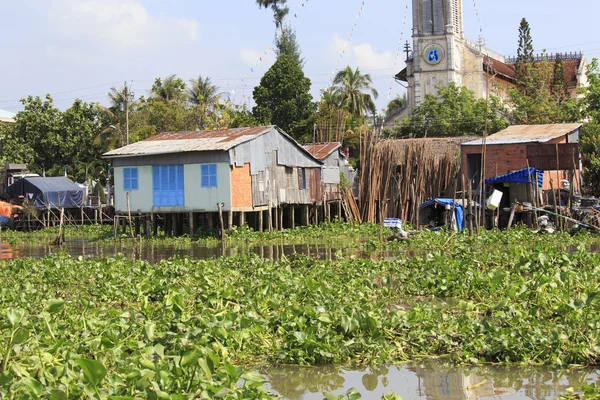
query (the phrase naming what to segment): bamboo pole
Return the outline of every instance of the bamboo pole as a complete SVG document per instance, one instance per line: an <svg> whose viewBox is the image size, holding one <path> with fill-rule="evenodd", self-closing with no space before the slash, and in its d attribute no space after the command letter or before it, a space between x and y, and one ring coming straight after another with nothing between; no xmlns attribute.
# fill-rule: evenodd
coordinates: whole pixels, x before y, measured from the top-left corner
<svg viewBox="0 0 600 400"><path fill-rule="evenodd" d="M225 233L225 228L223 218L223 213L221 203L217 203L218 212L219 216L220 228L220 239L221 241L225 241L226 238Z"/></svg>

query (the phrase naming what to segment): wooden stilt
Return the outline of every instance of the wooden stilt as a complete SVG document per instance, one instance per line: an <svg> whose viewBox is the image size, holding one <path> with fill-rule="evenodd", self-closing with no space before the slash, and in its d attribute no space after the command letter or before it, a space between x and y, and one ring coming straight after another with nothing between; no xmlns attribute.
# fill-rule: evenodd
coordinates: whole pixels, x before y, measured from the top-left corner
<svg viewBox="0 0 600 400"><path fill-rule="evenodd" d="M269 200L268 205L268 228L269 232L272 232L273 230L273 209L271 205L271 203Z"/></svg>
<svg viewBox="0 0 600 400"><path fill-rule="evenodd" d="M263 232L264 228L264 224L263 217L264 211L262 210L258 212L258 228L259 232Z"/></svg>
<svg viewBox="0 0 600 400"><path fill-rule="evenodd" d="M290 229L295 229L295 206L291 205L289 207L288 205L289 215L289 225Z"/></svg>
<svg viewBox="0 0 600 400"><path fill-rule="evenodd" d="M188 215L188 224L190 235L190 236L194 236L196 229L195 219L195 215L193 212L189 212Z"/></svg>
<svg viewBox="0 0 600 400"><path fill-rule="evenodd" d="M150 216L146 215L144 218L144 226L145 224L144 233L146 238L149 239L151 235L151 220Z"/></svg>
<svg viewBox="0 0 600 400"><path fill-rule="evenodd" d="M283 224L284 218L284 207L280 205L278 213L279 220L278 227L279 230L283 230L284 228Z"/></svg>
<svg viewBox="0 0 600 400"><path fill-rule="evenodd" d="M221 205L221 203L217 203L218 212L219 216L220 228L220 240L223 241L225 240L225 228L223 218L223 213Z"/></svg>
<svg viewBox="0 0 600 400"><path fill-rule="evenodd" d="M231 229L233 226L233 212L231 209L228 213L228 229Z"/></svg>
<svg viewBox="0 0 600 400"><path fill-rule="evenodd" d="M245 219L245 213L244 211L240 211L239 216L239 226L244 226L246 222Z"/></svg>

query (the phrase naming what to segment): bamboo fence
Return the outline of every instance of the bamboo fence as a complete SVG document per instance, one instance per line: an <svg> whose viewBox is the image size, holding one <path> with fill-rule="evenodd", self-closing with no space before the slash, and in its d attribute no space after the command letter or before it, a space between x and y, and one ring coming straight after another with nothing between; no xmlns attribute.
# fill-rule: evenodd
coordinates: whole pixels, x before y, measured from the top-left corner
<svg viewBox="0 0 600 400"><path fill-rule="evenodd" d="M432 154L426 150L427 142L419 143L414 142L400 147L396 141L379 141L376 132L372 131L367 133L361 142L360 173L358 193L360 209L363 222L381 223L385 217L396 217L413 224L418 223L418 209L420 204L430 199L438 197L455 198L460 177L460 164L456 151L448 151L442 154Z"/></svg>

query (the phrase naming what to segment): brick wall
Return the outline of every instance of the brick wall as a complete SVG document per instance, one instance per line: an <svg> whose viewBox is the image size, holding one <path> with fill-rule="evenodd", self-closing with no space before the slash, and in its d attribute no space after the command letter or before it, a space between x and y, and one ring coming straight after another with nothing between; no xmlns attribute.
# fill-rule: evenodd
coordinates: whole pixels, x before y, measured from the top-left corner
<svg viewBox="0 0 600 400"><path fill-rule="evenodd" d="M486 151L486 156L485 179L506 174L510 172L522 169L527 168L527 144L507 144L503 145L488 145ZM550 189L550 180L551 178L556 189L557 183L561 179L568 179L568 171L559 171L557 176L556 171L545 171L543 190ZM462 146L462 163L463 171L468 171L468 154L481 154L481 146ZM566 136L549 141L548 144L558 144L567 143ZM579 176L579 171L576 175Z"/></svg>
<svg viewBox="0 0 600 400"><path fill-rule="evenodd" d="M245 208L253 206L252 197L252 182L250 172L250 164L246 164L242 167L234 167L231 172L232 208Z"/></svg>

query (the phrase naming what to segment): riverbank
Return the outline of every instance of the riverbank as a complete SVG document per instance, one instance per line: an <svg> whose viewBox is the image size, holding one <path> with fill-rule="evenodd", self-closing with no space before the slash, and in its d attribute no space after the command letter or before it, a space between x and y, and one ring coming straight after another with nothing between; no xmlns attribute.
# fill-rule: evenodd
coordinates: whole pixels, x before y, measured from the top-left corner
<svg viewBox="0 0 600 400"><path fill-rule="evenodd" d="M157 383L165 393L199 394L190 390L259 390L264 382L256 375L248 375L248 387L235 386L242 370L258 370L267 365L385 365L412 360L442 358L454 363L546 364L558 367L600 364L600 294L600 256L582 249L565 252L555 248L560 236L541 236L516 231L497 234L495 246L492 237L481 236L482 246L489 242L486 251L472 252L465 237L444 233L422 239L421 247L429 247L427 254L384 261L342 256L336 261L319 261L302 255L274 262L254 257L222 258L204 261L177 258L153 264L121 258L94 260L57 256L38 260L24 259L0 263L0 301L7 309L2 315L3 380L13 393L40 384L44 393L66 386L74 389L91 380L79 373L83 368L79 359L94 359L108 372L96 385L102 395L148 395ZM533 242L512 245L528 238ZM263 394L248 392L260 399Z"/></svg>

